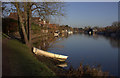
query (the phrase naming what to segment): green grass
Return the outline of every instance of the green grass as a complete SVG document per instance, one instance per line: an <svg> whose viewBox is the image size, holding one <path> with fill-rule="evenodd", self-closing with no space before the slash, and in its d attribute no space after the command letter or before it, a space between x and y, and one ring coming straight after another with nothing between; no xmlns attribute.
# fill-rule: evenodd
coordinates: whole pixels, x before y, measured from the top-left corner
<svg viewBox="0 0 120 78"><path fill-rule="evenodd" d="M8 40L8 43L7 44L10 49L11 50L8 58L9 58L10 64L11 65L9 65L12 70L11 69L11 74L15 76L22 76L20 75L25 76L55 76L55 73L46 66L46 65L39 61L37 59L33 54L34 53L30 52L27 46L21 43L16 40Z"/></svg>

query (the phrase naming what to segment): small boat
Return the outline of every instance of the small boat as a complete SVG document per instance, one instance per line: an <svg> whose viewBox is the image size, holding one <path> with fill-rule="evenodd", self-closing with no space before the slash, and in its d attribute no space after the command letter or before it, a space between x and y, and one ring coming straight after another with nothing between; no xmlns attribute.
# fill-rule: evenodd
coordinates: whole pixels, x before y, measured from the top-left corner
<svg viewBox="0 0 120 78"><path fill-rule="evenodd" d="M60 61L65 61L68 57L68 56L57 54L52 53L41 50L34 47L33 48L33 52L37 55L43 55L44 56L53 58Z"/></svg>
<svg viewBox="0 0 120 78"><path fill-rule="evenodd" d="M91 35L91 31L89 31L90 36Z"/></svg>
<svg viewBox="0 0 120 78"><path fill-rule="evenodd" d="M54 36L59 36L60 32L59 31L55 31L54 34Z"/></svg>
<svg viewBox="0 0 120 78"><path fill-rule="evenodd" d="M58 33L54 33L54 36L59 36L59 34Z"/></svg>
<svg viewBox="0 0 120 78"><path fill-rule="evenodd" d="M68 31L68 34L73 34L73 32L72 31Z"/></svg>

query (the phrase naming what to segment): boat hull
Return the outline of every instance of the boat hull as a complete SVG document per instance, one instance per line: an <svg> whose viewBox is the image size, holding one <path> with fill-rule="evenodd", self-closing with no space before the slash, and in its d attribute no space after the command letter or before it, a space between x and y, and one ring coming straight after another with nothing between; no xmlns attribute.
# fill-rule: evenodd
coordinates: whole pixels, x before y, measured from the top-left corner
<svg viewBox="0 0 120 78"><path fill-rule="evenodd" d="M65 61L68 57L68 56L57 54L52 53L41 50L34 47L33 48L33 52L37 55L44 55L42 56L50 57L56 59L60 61Z"/></svg>

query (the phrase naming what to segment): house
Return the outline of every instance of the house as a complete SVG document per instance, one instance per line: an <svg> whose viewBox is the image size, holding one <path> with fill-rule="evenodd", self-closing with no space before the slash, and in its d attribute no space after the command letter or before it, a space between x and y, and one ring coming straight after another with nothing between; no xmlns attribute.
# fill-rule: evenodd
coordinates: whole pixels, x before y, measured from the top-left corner
<svg viewBox="0 0 120 78"><path fill-rule="evenodd" d="M8 17L9 18L11 18L15 20L18 20L18 16L17 13L12 13L12 11Z"/></svg>
<svg viewBox="0 0 120 78"><path fill-rule="evenodd" d="M42 33L48 33L48 29L42 29Z"/></svg>
<svg viewBox="0 0 120 78"><path fill-rule="evenodd" d="M32 17L32 22L34 22L34 23L39 25L40 21L40 17Z"/></svg>
<svg viewBox="0 0 120 78"><path fill-rule="evenodd" d="M50 24L48 25L50 29L57 29L57 25L55 24Z"/></svg>
<svg viewBox="0 0 120 78"><path fill-rule="evenodd" d="M32 17L32 22L39 25L40 26L46 26L44 25L48 23L46 22L50 23L49 22L42 19L39 18L41 17ZM11 18L15 20L18 20L18 14L15 12L11 12L9 16L7 17L10 18ZM24 11L22 14L23 20L24 22Z"/></svg>

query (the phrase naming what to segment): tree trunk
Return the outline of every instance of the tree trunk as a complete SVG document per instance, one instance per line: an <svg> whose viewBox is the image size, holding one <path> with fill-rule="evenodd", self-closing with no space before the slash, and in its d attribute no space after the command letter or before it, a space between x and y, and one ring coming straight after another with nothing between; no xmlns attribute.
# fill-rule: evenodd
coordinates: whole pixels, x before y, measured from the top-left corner
<svg viewBox="0 0 120 78"><path fill-rule="evenodd" d="M23 34L25 42L25 44L29 47L30 46L28 41L27 36L25 30L23 21L22 16L20 12L19 5L20 4L16 3L15 4L19 18L20 18L20 22Z"/></svg>
<svg viewBox="0 0 120 78"><path fill-rule="evenodd" d="M28 37L30 45L31 46L32 45L31 38L31 20L32 16L31 7L30 8L31 3L29 1L28 6L29 10L29 14L28 17L29 15L28 23L29 23L28 27L29 25L28 30Z"/></svg>
<svg viewBox="0 0 120 78"><path fill-rule="evenodd" d="M19 19L19 15L18 18L18 25L19 33L21 37L21 41L24 43L25 43L23 34L22 30Z"/></svg>
<svg viewBox="0 0 120 78"><path fill-rule="evenodd" d="M28 33L28 13L27 6L28 8L27 2L24 2L24 9L25 21L25 28L27 35Z"/></svg>

